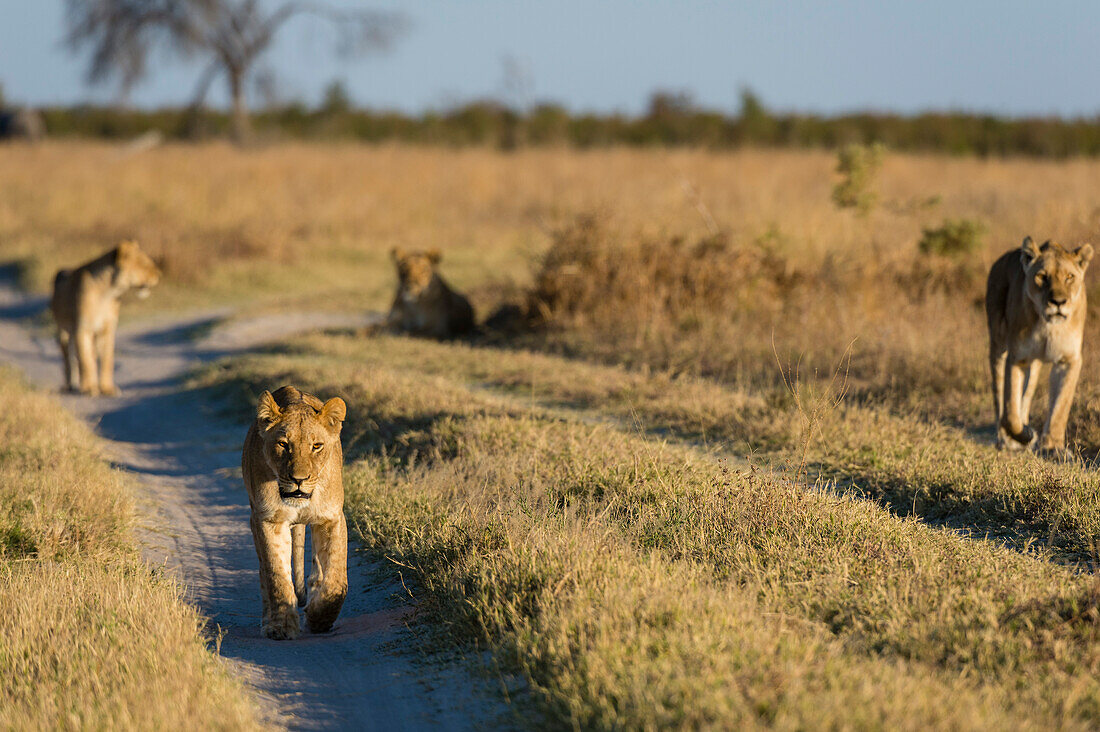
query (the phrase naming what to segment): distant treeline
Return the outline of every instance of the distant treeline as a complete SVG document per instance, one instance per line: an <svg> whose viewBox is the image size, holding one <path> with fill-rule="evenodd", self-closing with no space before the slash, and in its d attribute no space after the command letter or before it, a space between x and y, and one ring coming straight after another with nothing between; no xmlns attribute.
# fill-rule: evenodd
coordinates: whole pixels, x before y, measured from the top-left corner
<svg viewBox="0 0 1100 732"><path fill-rule="evenodd" d="M770 113L750 94L743 96L741 113L734 115L698 109L684 95L654 94L646 113L635 117L619 114L572 114L560 106L545 103L522 113L494 101L475 102L446 111L433 111L415 115L352 108L340 94L330 94L325 104L315 109L297 103L254 113L253 128L261 135L298 139L349 139L370 142L396 141L454 146L490 146L507 149L525 146L565 145L580 148L612 146L689 146L724 149L750 145L801 148L831 148L850 143L880 142L898 151L928 151L985 156L1020 155L1059 157L1100 155L1100 117L1084 119L1036 118L1011 118L955 112L908 115L865 113L830 116ZM228 112L167 109L152 111L82 106L42 109L50 136L130 138L152 130L180 139L227 135L231 127Z"/></svg>

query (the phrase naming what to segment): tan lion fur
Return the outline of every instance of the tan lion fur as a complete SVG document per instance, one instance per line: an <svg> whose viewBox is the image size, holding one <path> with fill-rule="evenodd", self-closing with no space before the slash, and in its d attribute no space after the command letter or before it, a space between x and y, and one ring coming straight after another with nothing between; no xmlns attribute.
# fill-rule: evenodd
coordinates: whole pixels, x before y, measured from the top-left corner
<svg viewBox="0 0 1100 732"><path fill-rule="evenodd" d="M347 594L347 530L343 507L341 430L347 407L339 397L324 402L289 385L272 392L264 392L259 401L256 418L246 437L242 455L242 473L251 508L251 528L259 561L263 612L262 631L269 639L294 639L300 634L297 607L304 604L307 622L311 632L325 632L333 626ZM311 527L313 556L307 593L304 577L305 526Z"/></svg>
<svg viewBox="0 0 1100 732"><path fill-rule="evenodd" d="M52 313L57 326L57 337L63 360L65 390L73 390L73 361L75 356L79 374L79 390L86 394L116 395L118 391L113 380L115 339L122 295L135 289L139 297L147 296L150 288L159 282L160 270L149 256L142 251L136 242L126 241L100 257L74 270L60 270L55 277L51 305Z"/></svg>
<svg viewBox="0 0 1100 732"><path fill-rule="evenodd" d="M441 259L440 251L433 249L423 252L405 252L399 249L392 249L391 255L396 267L399 281L397 292L386 323L389 330L442 339L452 338L471 332L474 327L474 315L472 307L467 298L451 289L438 273L437 266Z"/></svg>
<svg viewBox="0 0 1100 732"><path fill-rule="evenodd" d="M1081 367L1081 353L1087 306L1083 277L1094 252L1089 243L1071 251L1050 240L1040 247L1028 236L1021 247L1003 254L991 268L987 284L986 307L990 338L990 366L999 448L1016 450L1030 446L1037 437L1029 425L1029 413L1042 363L1052 363L1048 415L1037 447L1044 452L1064 453L1068 417Z"/></svg>

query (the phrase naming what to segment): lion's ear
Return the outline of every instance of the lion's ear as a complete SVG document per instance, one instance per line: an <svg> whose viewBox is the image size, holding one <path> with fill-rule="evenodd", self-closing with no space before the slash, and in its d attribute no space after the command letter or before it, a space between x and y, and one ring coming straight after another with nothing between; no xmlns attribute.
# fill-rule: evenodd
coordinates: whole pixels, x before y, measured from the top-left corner
<svg viewBox="0 0 1100 732"><path fill-rule="evenodd" d="M1031 236L1027 236L1023 241L1020 249L1022 261L1025 267L1029 266L1032 261L1040 255L1041 249L1034 241Z"/></svg>
<svg viewBox="0 0 1100 732"><path fill-rule="evenodd" d="M264 391L259 400L259 404L257 410L257 419L266 426L271 424L279 419L282 413L277 403L270 391Z"/></svg>
<svg viewBox="0 0 1100 732"><path fill-rule="evenodd" d="M434 265L438 264L441 261L442 255L438 248L432 248L426 251L426 255L430 262Z"/></svg>
<svg viewBox="0 0 1100 732"><path fill-rule="evenodd" d="M1075 252L1078 263L1082 270L1087 268L1094 254L1094 250L1091 244L1086 243L1079 247Z"/></svg>
<svg viewBox="0 0 1100 732"><path fill-rule="evenodd" d="M346 417L346 404L340 397L333 397L324 404L319 413L319 417L331 427L338 429Z"/></svg>
<svg viewBox="0 0 1100 732"><path fill-rule="evenodd" d="M138 244L132 240L125 240L120 242L116 249L116 259L120 261L133 257L139 250Z"/></svg>
<svg viewBox="0 0 1100 732"><path fill-rule="evenodd" d="M402 249L398 247L391 248L390 255L394 262L399 262L403 258L405 253Z"/></svg>

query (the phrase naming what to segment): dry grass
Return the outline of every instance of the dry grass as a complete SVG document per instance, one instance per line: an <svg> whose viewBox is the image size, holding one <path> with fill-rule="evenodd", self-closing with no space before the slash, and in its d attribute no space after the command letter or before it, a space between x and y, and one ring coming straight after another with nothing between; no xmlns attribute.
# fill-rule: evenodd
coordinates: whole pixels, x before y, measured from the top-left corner
<svg viewBox="0 0 1100 732"><path fill-rule="evenodd" d="M896 516L870 502L824 492L696 445L668 443L616 422L593 421L593 412L570 409L557 385L621 395L631 388L644 406L649 388L630 373L527 354L489 354L464 347L404 340L314 336L289 353L248 357L210 370L205 380L230 385L245 406L258 388L288 381L348 399L349 514L364 542L410 569L455 636L485 638L507 665L526 675L551 722L603 728L657 728L666 726L887 727L1091 726L1100 719L1095 580L1046 561ZM494 387L527 372L530 384Z"/></svg>
<svg viewBox="0 0 1100 732"><path fill-rule="evenodd" d="M250 697L222 663L208 652L199 615L182 601L178 584L152 573L137 555L130 532L133 511L127 485L95 452L92 434L48 397L30 392L7 371L0 371L0 397L6 406L0 417L0 506L0 603L5 609L0 616L0 725L6 729L249 729L259 727Z"/></svg>
<svg viewBox="0 0 1100 732"><path fill-rule="evenodd" d="M758 394L706 379L624 369L524 351L427 343L404 339L374 339L335 335L308 337L295 342L292 352L301 351L322 364L353 363L364 369L393 368L432 377L454 379L480 391L498 392L524 404L581 419L610 423L659 439L674 440L724 455L742 458L837 484L839 489L879 500L896 513L950 525L978 537L990 535L1019 548L1043 546L1076 561L1096 558L1095 537L1100 530L1100 476L1088 465L1052 463L1024 455L1003 455L990 448L988 437L962 425L947 424L919 416L904 417L873 405L845 404L833 408L842 386L834 384L831 392L817 384L796 384L795 396L781 386ZM813 410L818 413L812 424L806 419ZM300 372L285 374L290 381Z"/></svg>
<svg viewBox="0 0 1100 732"><path fill-rule="evenodd" d="M1095 582L1054 560L1095 558L1100 521L1100 482L1091 466L998 455L992 448L981 293L987 265L1027 234L1074 244L1100 229L1100 161L983 160L887 155L873 187L877 204L863 217L832 204L835 158L825 153L523 150L516 153L338 145L241 152L218 146L171 146L125 160L103 146L50 144L37 149L0 149L0 244L39 290L54 266L86 258L119 235L136 235L167 260L170 280L146 308L242 301L259 306L387 307L394 277L385 255L392 246L444 248L443 272L485 312L511 296L529 307L540 327L478 346L334 335L302 339L289 351L235 361L206 377L246 396L289 381L348 398L349 511L366 543L411 568L426 601L457 638L484 638L508 665L526 675L551 722L597 727L1095 727L1100 723ZM1091 317L1071 437L1086 457L1100 453L1100 365L1094 346L1100 319ZM984 245L919 247L924 231L954 232L962 220L985 232ZM114 190L95 186L108 169Z"/></svg>
<svg viewBox="0 0 1100 732"><path fill-rule="evenodd" d="M480 313L486 316L510 285L535 285L536 264L560 232L570 232L579 217L596 212L595 259L609 263L641 249L643 269L618 278L640 295L656 275L668 308L654 314L647 297L596 310L532 344L624 364L709 376L754 389L777 384L774 348L784 364L802 363L803 378L830 373L851 345L850 394L973 424L986 421L984 360L974 353L985 336L978 301L983 271L1003 249L1017 245L1024 233L1076 243L1096 234L1100 219L1093 193L1100 184L1100 161L972 160L887 154L875 185L880 203L868 218L837 209L829 195L837 179L834 157L825 153L602 150L588 153L533 149L512 154L390 146L290 146L245 152L221 145L173 145L124 159L106 144L50 143L39 148L0 148L0 259L19 262L29 286L42 291L57 267L82 261L126 236L135 236L165 261L169 276L155 298L131 306L135 310L231 303L281 307L310 306L386 308L394 285L387 253L392 246L444 248L444 272L458 287L471 290ZM925 229L963 218L986 227L985 247L960 261L921 255L917 245ZM1100 414L1099 373L1085 370L1079 414ZM1076 437L1089 452L1100 446L1100 418L1076 423ZM595 269L586 289L598 294L607 274ZM660 256L676 240L689 259ZM705 273L704 281L675 279L686 273Z"/></svg>
<svg viewBox="0 0 1100 732"><path fill-rule="evenodd" d="M0 148L0 247L5 258L27 262L27 280L36 290L46 287L55 267L82 261L126 236L135 236L166 261L170 278L150 308L221 301L274 300L282 294L317 300L316 289L343 304L386 307L393 277L386 253L394 246L443 248L447 273L461 286L477 288L511 278L525 280L530 258L546 250L549 233L587 212L604 211L625 235L698 241L718 226L737 244L772 238L777 253L809 270L845 252L872 252L885 262L910 259L923 228L947 218L971 218L989 225L987 258L1022 239L1021 231L1073 241L1093 233L1100 221L1092 193L1100 179L1100 162L984 161L888 154L879 178L880 209L865 221L835 208L829 194L836 180L834 156L824 153L601 150L589 152L527 150L512 154L439 148L293 145L249 152L222 145L169 145L134 157L121 157L112 146L86 143L51 143L33 148Z"/></svg>

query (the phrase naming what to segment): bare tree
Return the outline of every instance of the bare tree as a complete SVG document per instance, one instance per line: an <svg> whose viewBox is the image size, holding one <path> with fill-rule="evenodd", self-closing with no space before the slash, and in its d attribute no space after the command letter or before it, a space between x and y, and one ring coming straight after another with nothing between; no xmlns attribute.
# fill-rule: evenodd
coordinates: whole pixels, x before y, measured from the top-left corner
<svg viewBox="0 0 1100 732"><path fill-rule="evenodd" d="M238 140L246 139L250 125L245 92L248 78L280 29L295 16L310 15L330 21L336 32L337 53L343 56L388 48L408 24L401 14L367 10L341 10L321 2L291 1L270 8L259 0L67 0L67 45L75 52L92 49L87 78L93 83L116 81L124 93L146 75L149 56L154 48L161 47L184 58L205 57L207 61L193 95L193 107L201 107L214 80L224 77L232 102L233 135Z"/></svg>

